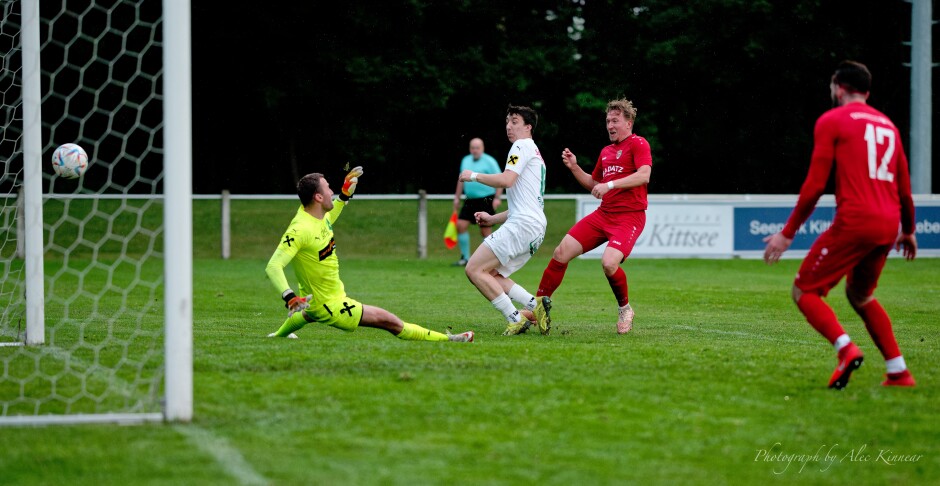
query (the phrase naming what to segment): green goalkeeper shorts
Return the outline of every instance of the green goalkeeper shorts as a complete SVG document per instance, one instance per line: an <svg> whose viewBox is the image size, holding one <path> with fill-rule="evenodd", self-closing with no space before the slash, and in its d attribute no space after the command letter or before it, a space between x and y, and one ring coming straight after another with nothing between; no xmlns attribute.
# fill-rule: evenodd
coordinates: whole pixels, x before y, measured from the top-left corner
<svg viewBox="0 0 940 486"><path fill-rule="evenodd" d="M322 304L317 307L312 306L305 311L305 317L310 321L315 323L328 325L346 331L352 331L357 328L361 320L363 313L362 303L348 297L339 299Z"/></svg>

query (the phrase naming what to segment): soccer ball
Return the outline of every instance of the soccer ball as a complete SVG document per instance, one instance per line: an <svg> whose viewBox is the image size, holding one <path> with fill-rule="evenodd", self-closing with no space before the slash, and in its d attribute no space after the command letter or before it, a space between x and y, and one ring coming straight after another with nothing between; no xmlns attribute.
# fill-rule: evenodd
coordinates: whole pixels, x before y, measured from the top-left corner
<svg viewBox="0 0 940 486"><path fill-rule="evenodd" d="M55 173L63 178L74 179L80 177L86 170L88 166L88 158L84 149L77 144L67 143L58 147L53 154L51 162Z"/></svg>

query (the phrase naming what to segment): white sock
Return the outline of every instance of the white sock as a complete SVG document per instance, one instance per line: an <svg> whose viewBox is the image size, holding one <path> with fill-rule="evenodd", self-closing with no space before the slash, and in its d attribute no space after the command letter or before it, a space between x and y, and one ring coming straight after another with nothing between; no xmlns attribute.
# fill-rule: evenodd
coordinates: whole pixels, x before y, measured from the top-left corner
<svg viewBox="0 0 940 486"><path fill-rule="evenodd" d="M518 284L514 284L512 288L509 290L508 295L510 299L524 306L526 309L531 311L535 309L537 303L535 297Z"/></svg>
<svg viewBox="0 0 940 486"><path fill-rule="evenodd" d="M513 323L518 322L521 318L518 311L515 308L511 300L505 293L501 293L498 297L492 300L491 303L494 307L502 313L508 322Z"/></svg>
<svg viewBox="0 0 940 486"><path fill-rule="evenodd" d="M620 310L626 310L631 309L631 307L629 303L628 303L623 306L619 307Z"/></svg>
<svg viewBox="0 0 940 486"><path fill-rule="evenodd" d="M885 361L887 373L899 373L905 371L907 368L903 356L899 356Z"/></svg>
<svg viewBox="0 0 940 486"><path fill-rule="evenodd" d="M834 346L837 352L849 344L851 340L847 334L843 334L836 339Z"/></svg>

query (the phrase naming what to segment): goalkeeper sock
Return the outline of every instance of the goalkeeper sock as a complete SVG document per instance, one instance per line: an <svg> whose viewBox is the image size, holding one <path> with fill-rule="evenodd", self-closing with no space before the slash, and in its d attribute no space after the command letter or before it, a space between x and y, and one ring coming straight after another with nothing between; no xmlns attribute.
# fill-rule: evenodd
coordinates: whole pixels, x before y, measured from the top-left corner
<svg viewBox="0 0 940 486"><path fill-rule="evenodd" d="M449 341L448 337L444 334L424 328L415 324L403 322L403 330L397 335L398 339L416 341Z"/></svg>
<svg viewBox="0 0 940 486"><path fill-rule="evenodd" d="M280 328L275 334L278 337L284 337L304 327L308 322L304 316L305 312L301 311L295 313L291 316L287 318Z"/></svg>
<svg viewBox="0 0 940 486"><path fill-rule="evenodd" d="M534 310L537 304L536 299L528 292L524 288L517 284L514 284L512 288L509 290L508 295L510 299L523 305L527 310L532 311Z"/></svg>
<svg viewBox="0 0 940 486"><path fill-rule="evenodd" d="M516 310L510 298L505 293L501 293L500 295L491 301L491 303L495 308L501 312L509 323L518 323L521 319L520 313Z"/></svg>
<svg viewBox="0 0 940 486"><path fill-rule="evenodd" d="M625 273L622 268L618 268L616 272L612 275L607 277L609 283L614 295L618 302L618 305L622 307L628 304L629 300L628 295L628 287Z"/></svg>
<svg viewBox="0 0 940 486"><path fill-rule="evenodd" d="M468 260L470 256L470 239L469 232L465 232L463 233L459 233L457 238L459 247L461 252L461 259Z"/></svg>
<svg viewBox="0 0 940 486"><path fill-rule="evenodd" d="M559 262L553 258L551 259L542 276L537 292L536 296L551 296L553 293L561 283L567 268L568 264Z"/></svg>

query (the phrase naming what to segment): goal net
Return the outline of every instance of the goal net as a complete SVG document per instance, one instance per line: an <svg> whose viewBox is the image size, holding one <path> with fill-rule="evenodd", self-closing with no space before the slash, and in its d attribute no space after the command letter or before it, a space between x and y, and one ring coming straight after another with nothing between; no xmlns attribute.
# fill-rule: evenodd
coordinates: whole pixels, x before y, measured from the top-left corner
<svg viewBox="0 0 940 486"><path fill-rule="evenodd" d="M14 0L0 3L0 55L3 61L0 83L4 120L0 151L5 168L0 183L2 199L0 313L0 424L186 420L191 418L191 163L189 77L189 1L97 0ZM87 151L90 166L82 177L72 180L54 175L49 160L56 146L75 142Z"/></svg>

